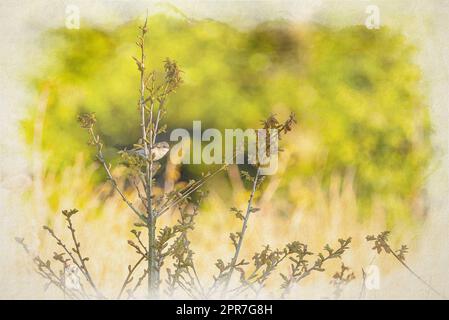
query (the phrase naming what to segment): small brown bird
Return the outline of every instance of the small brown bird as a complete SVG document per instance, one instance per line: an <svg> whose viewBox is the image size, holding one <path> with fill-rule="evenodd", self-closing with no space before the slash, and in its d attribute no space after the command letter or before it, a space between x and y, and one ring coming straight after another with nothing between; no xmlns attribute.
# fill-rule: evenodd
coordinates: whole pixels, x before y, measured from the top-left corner
<svg viewBox="0 0 449 320"><path fill-rule="evenodd" d="M153 161L157 161L164 157L168 152L169 150L169 145L167 142L163 141L163 142L156 143L152 148L150 153L151 157L152 155ZM145 152L143 148L137 148L139 149L130 150L133 152L142 157L145 157Z"/></svg>

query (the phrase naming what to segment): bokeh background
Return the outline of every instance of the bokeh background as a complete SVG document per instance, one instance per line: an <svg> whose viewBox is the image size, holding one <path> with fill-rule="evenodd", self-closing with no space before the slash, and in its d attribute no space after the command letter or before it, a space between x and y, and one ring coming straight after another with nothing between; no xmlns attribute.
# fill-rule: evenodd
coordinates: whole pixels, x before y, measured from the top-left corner
<svg viewBox="0 0 449 320"><path fill-rule="evenodd" d="M439 291L446 291L447 275L440 279L447 256L437 253L447 248L445 236L446 208L438 203L445 197L445 153L447 138L441 114L446 112L443 83L448 83L441 56L447 45L436 40L444 25L439 15L446 9L443 0L423 5L402 1L391 4L379 1L382 28L369 30L364 24L368 2L264 1L199 1L188 4L140 1L69 2L80 7L81 29L67 29L64 24L66 3L62 0L55 11L42 3L3 4L2 14L10 13L5 21L13 45L3 44L2 64L14 80L5 77L5 99L2 114L5 125L2 129L2 226L8 231L3 246L8 253L2 263L15 276L2 280L3 297L41 298L57 296L54 291L43 292L41 283L31 275L27 259L11 241L12 237L24 235L34 249L51 255L55 248L40 230L40 225L49 224L62 234L64 228L58 211L76 207L82 212L76 219L83 246L91 258L91 269L106 291L113 293L126 273L126 261L133 261L134 251L125 244L133 219L117 195L113 193L98 165L94 163L85 132L75 122L79 112L94 111L99 121L99 130L107 146L105 154L115 166L116 177L122 173L117 151L134 143L138 137L138 74L131 57L137 53L135 39L146 8L150 8L148 57L150 68L161 71L165 57L176 59L183 71L184 84L169 100L167 119L168 130L181 127L191 129L193 120L201 120L203 128L255 128L270 112L285 118L291 110L297 114L298 124L290 135L283 141L279 173L268 179L258 197L259 212L252 216L243 254L248 258L265 244L280 246L294 240L307 241L315 251L341 237L354 237L353 250L343 259L356 273L357 279L345 293L347 298L357 298L362 268L373 262L381 269L381 288L368 293L369 298L432 297L430 293L387 257L376 258L363 238L368 234L392 229L394 246L406 242L411 249L410 263L423 273L428 281L437 278ZM191 238L199 269L207 281L212 280L216 258L229 259L232 253L228 234L239 229L239 222L229 212L230 207L244 207L249 191L235 166L204 187L211 191L203 206ZM175 166L168 163L159 178L159 187L167 191L212 168L203 166ZM321 298L332 296L328 278L339 266L334 262L326 275L316 276L294 293L295 297ZM176 215L167 215L161 224L175 221ZM403 286L395 291L388 289L399 283ZM129 197L138 197L129 190ZM401 288L414 288L413 292Z"/></svg>

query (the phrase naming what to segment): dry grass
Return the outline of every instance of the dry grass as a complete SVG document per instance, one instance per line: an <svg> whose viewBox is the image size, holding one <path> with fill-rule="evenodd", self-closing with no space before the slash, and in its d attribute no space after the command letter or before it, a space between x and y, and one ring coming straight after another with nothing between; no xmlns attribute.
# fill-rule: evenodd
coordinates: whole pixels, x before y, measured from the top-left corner
<svg viewBox="0 0 449 320"><path fill-rule="evenodd" d="M374 201L371 218L362 220L355 190L353 173L331 176L328 190L318 181L289 176L289 185L280 192L279 188L288 168L292 154L283 153L279 172L265 182L263 188L258 190L259 164L255 176L249 179L253 188L246 190L238 167L226 165L190 185L179 180L179 167L168 164L165 169L163 186L154 184L153 149L159 129L159 122L166 110L165 98L181 84L181 72L175 62L166 59L164 83L158 86L154 73L147 74L145 68L144 41L147 30L145 21L137 42L140 52L140 59L134 58L140 74L140 88L139 107L141 118L142 141L135 145L145 151L144 159L124 152L120 154L129 168L112 168L102 154L103 142L95 131L95 114L81 114L78 119L82 127L89 132L91 145L96 148L96 157L111 183L98 184L94 182L95 171L101 168L97 165L92 165L80 155L74 166L65 168L62 174L47 174L43 171L42 158L35 158L33 186L30 191L32 208L28 221L42 220L51 237L39 236L39 246L32 251L32 256L51 257L64 265L59 278L54 274L45 258L33 258L41 275L48 271L56 277L53 283L70 296L90 296L83 288L72 291L60 286L64 279L68 261L72 260L94 290L95 298L113 297L131 281L122 281L133 273L134 280L147 276L148 286L143 285L129 296L158 298L160 293L159 279L173 281L191 297L195 297L176 276L168 277L165 271L177 258L178 266L174 268L186 277L195 274L202 297L212 297L201 288L219 285L223 295L229 294L228 288L241 286L235 273L240 272L242 286L250 292L257 281L268 278L261 296L270 297L332 297L331 279L342 280L343 274L336 273L342 266L338 258L343 258L345 265L355 269L360 279L360 269L374 261L364 237L368 234L376 234L386 228L382 206ZM193 225L180 219L181 207L193 209L186 204L187 197L206 181L222 171L227 173L231 186L227 188L224 176L213 182L212 192L202 205L194 228L187 238L186 233ZM268 259L261 253L261 260L253 259L259 273L254 278L248 277L252 267L244 273L240 267L245 265L242 260L251 261L255 252L259 252L267 245L281 251L265 251L275 254ZM276 129L279 135L287 133L296 121L293 114L282 124L272 115L264 123L264 130ZM134 232L144 252L139 251L140 246L128 241L132 229L137 222L148 231L140 233ZM74 251L79 257L78 263L64 243L70 243L72 237L74 242ZM71 259L66 260L59 255L59 249L64 249ZM147 264L135 270L131 267L137 260ZM166 240L158 238L159 231L167 231L169 235ZM74 216L65 209L76 208L82 213ZM274 274L266 270L282 261ZM195 268L187 256L194 252ZM138 181L134 188L127 185L133 178ZM247 209L240 211L234 208L234 215L229 214L230 207ZM169 192L178 187L186 187L175 193ZM55 214L62 211L67 221ZM356 291L351 290L352 298L358 297ZM222 258L226 263L214 264ZM139 193L139 183L145 192ZM55 250L54 239L60 248ZM129 208L136 214L130 216ZM312 258L310 251L318 254ZM245 297L248 293L238 290ZM72 221L77 231L77 240ZM301 279L301 288L296 284ZM351 251L346 252L350 243Z"/></svg>
<svg viewBox="0 0 449 320"><path fill-rule="evenodd" d="M300 177L291 179L288 192L297 195L297 202L293 204L276 195L290 158L289 153L282 153L279 174L270 178L256 200L261 210L252 216L244 242L241 257L250 260L253 253L259 251L265 243L275 247L281 247L287 243L298 239L309 245L312 251L318 251L327 243L333 244L337 238L350 236L354 239L349 252L345 253L343 261L355 271L357 279L343 292L343 297L357 298L360 290L361 267L369 265L371 261L381 264L385 276L399 269L399 265L384 257L376 258L365 241L365 235L385 230L385 215L380 212L373 219L360 220L352 175L332 176L329 190L323 190L318 183L304 183ZM58 213L65 208L77 207L81 213L74 218L79 238L86 256L92 257L88 263L90 271L107 296L115 296L127 272L126 265L137 259L135 252L127 244L135 217L131 216L126 205L108 184L92 184L95 170L99 170L98 164L89 164L80 154L74 166L66 168L62 176L58 178L54 175L39 175L43 181L32 186L42 186L44 190L30 190L34 203L31 207L41 206L40 210L29 212L27 221L34 221L33 226L47 224L66 240L70 240L64 222ZM228 234L239 228L240 222L229 213L229 204L240 208L246 204L250 190L245 190L235 167L231 167L227 173L232 186L231 198L225 197L213 187L197 218L197 225L190 235L196 266L201 278L211 282L216 271L213 263L217 258L230 259L234 253ZM339 270L340 261L334 261L329 264L325 275L321 274L314 275L301 284L301 289L294 289L290 297L302 297L315 298L332 297L331 275ZM37 250L44 256L51 257L54 250L54 242L41 230ZM179 169L169 164L166 169L165 189L178 184ZM172 225L178 217L175 211L161 217L158 225ZM267 284L267 297L279 285L281 278L277 274ZM130 188L126 188L130 200L137 202L139 196ZM279 209L288 206L295 206L288 214L282 214ZM58 292L50 289L44 296L61 296ZM222 175L213 185L226 184ZM113 175L120 176L119 168ZM42 216L36 216L36 212L41 212ZM40 199L36 198L36 194L41 195Z"/></svg>

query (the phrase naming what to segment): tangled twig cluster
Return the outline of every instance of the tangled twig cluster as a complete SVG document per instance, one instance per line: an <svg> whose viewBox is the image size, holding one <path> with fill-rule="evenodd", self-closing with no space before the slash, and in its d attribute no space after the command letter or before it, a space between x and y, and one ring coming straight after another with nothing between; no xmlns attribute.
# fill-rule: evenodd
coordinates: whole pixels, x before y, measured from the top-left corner
<svg viewBox="0 0 449 320"><path fill-rule="evenodd" d="M240 257L250 218L260 210L257 206L257 194L265 179L261 171L261 164L256 161L254 175L242 170L240 175L252 185L246 208L232 207L230 211L241 223L241 228L229 236L234 249L232 257L226 262L219 258L215 264L218 271L210 286L205 286L195 267L194 253L190 246L189 233L195 226L195 218L199 213L201 199L207 195L199 189L210 179L227 169L228 164L223 165L211 173L207 173L197 180L192 180L183 188L157 195L154 191L155 178L161 165L153 156L152 151L157 142L157 137L167 129L162 123L167 110L167 98L175 92L182 83L182 72L176 62L167 58L164 63L164 77L157 77L154 71L148 72L146 66L145 39L149 29L145 20L136 43L139 49L139 57L133 57L140 76L138 105L141 137L132 147L143 150L143 157L134 152L121 151L120 155L127 169L125 178L135 190L140 201L134 204L120 187L112 173L112 167L103 153L104 144L96 131L97 117L92 113L81 114L78 118L81 127L87 130L90 137L89 144L95 147L97 160L102 166L108 180L136 218L135 228L131 230L132 238L127 242L137 255L136 261L128 265L127 274L115 298L136 298L137 290L146 282L148 298L160 298L162 293L169 297L180 291L194 299L218 296L226 298L252 294L257 298L265 287L268 279L278 271L280 297L287 297L293 286L312 274L324 272L328 261L341 258L350 248L351 238L339 238L336 246L325 245L322 252L314 253L302 242L294 241L276 250L267 244L260 252L254 253L251 263ZM53 260L62 267L57 271L50 260L45 261L36 254L32 254L22 238L15 238L32 257L36 272L47 281L47 286L53 285L62 291L64 296L71 299L101 299L105 298L94 281L87 266L90 258L83 256L72 218L79 210L62 210L73 244L69 246L48 226L43 227L55 241L60 251L54 253ZM267 134L265 144L268 155L273 138L279 139L292 130L296 120L292 113L285 121L279 121L274 114L262 122L262 128L269 132L274 131L276 135ZM388 243L388 231L376 236L368 236L366 240L374 242L374 248L379 254L383 251L394 256L400 263L437 294L440 294L409 268L405 261L406 246L393 251ZM335 296L339 298L345 285L356 278L342 262L340 271L335 273L331 282L335 287ZM158 219L172 208L180 214L176 224L156 227ZM234 273L240 275L237 285L233 278ZM286 272L279 270L284 263L288 268ZM192 193L198 193L197 199L192 199ZM165 265L166 275L160 276ZM81 277L75 276L79 272Z"/></svg>

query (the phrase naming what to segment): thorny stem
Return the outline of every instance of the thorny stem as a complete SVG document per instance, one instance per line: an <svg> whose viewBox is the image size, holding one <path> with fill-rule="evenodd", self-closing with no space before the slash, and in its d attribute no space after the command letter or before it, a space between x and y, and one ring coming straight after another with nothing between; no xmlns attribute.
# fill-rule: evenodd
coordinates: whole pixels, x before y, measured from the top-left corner
<svg viewBox="0 0 449 320"><path fill-rule="evenodd" d="M134 272L140 264L140 263L147 257L143 256L133 265L135 266L129 266L128 273L127 277L126 278L116 299L120 299L123 293L123 292L128 284L131 283L132 279L132 276Z"/></svg>
<svg viewBox="0 0 449 320"><path fill-rule="evenodd" d="M147 204L146 207L146 214L148 234L148 268L149 272L148 281L148 295L149 297L157 298L158 294L159 274L156 264L156 220L157 218L153 212L152 197L153 164L153 160L150 156L150 152L153 147L153 108L154 104L151 102L149 114L149 125L150 129L149 134L149 139L147 139L145 114L146 110L145 87L145 35L147 32L147 27L148 15L141 29L141 33L138 44L140 49L140 59L139 63L140 79L140 92L139 103L141 118L141 132L145 158L150 160L146 161L145 172L145 187Z"/></svg>
<svg viewBox="0 0 449 320"><path fill-rule="evenodd" d="M362 273L362 283L359 295L359 300L363 298L364 298L366 290L366 273L364 269L362 268L361 267Z"/></svg>
<svg viewBox="0 0 449 320"><path fill-rule="evenodd" d="M262 289L265 281L266 281L268 277L277 267L289 254L287 252L285 255L276 262L266 271L261 276L257 278L253 281L246 284L243 284L236 288L231 290L232 292L236 292L237 297L248 289L251 289L257 291L252 285L259 284L259 288L258 291ZM257 273L260 269L261 268L256 268L250 275L247 279L252 279Z"/></svg>
<svg viewBox="0 0 449 320"><path fill-rule="evenodd" d="M81 270L85 275L86 278L96 293L99 297L103 298L103 296L98 290L95 284L94 283L85 263L85 262L87 258L83 258L80 251L80 244L77 240L73 226L70 216L67 216L66 218L68 225L68 229L70 230L71 236L75 246L74 250L73 250L77 255L80 261L80 264Z"/></svg>
<svg viewBox="0 0 449 320"><path fill-rule="evenodd" d="M162 215L162 214L166 212L171 208L182 202L185 199L191 194L200 188L206 182L219 173L225 170L230 164L225 164L211 173L207 175L200 180L191 185L188 186L184 189L179 192L180 196L174 199L169 199L164 203L160 207L154 214L158 217ZM273 140L279 138L279 131L276 134L270 137L270 141L275 141ZM231 163L238 156L236 152L229 163Z"/></svg>
<svg viewBox="0 0 449 320"><path fill-rule="evenodd" d="M433 292L439 296L444 299L448 299L444 295L435 289L435 288L422 278L407 265L391 248L387 242L382 239L380 239L384 244L386 246L390 249L390 251L395 258L397 260L414 276L422 283L427 287Z"/></svg>
<svg viewBox="0 0 449 320"><path fill-rule="evenodd" d="M138 280L133 289L131 289L127 291L128 295L128 299L132 297L136 291L142 284L143 280L144 280L148 273L147 269L144 269L143 272L142 276L140 276Z"/></svg>
<svg viewBox="0 0 449 320"><path fill-rule="evenodd" d="M58 246L59 245L66 252L72 261L81 272L92 287L97 293L98 295L98 292L95 286L92 281L91 279L89 282L90 277L86 273L82 266L73 255L72 253L62 241L54 232L53 230L46 226L44 226L44 229L47 230L50 235L56 240Z"/></svg>
<svg viewBox="0 0 449 320"><path fill-rule="evenodd" d="M246 231L249 218L252 211L252 204L253 200L256 190L260 173L260 169L258 166L254 179L251 193L248 202L245 216L240 234L238 243L236 247L235 253L231 261L231 264L229 272L225 281L225 284L222 293L222 295L226 294L227 289L229 285L232 275L234 269L237 262L238 258L242 245L244 236Z"/></svg>
<svg viewBox="0 0 449 320"><path fill-rule="evenodd" d="M200 289L202 296L206 295L205 294L205 291L202 285L198 275L195 267L193 265L192 269L194 273L195 277Z"/></svg>
<svg viewBox="0 0 449 320"><path fill-rule="evenodd" d="M223 171L230 165L224 165L219 168L212 173L207 175L203 178L195 183L178 192L182 195L177 198L167 200L155 214L158 218L160 216L171 208L182 202L185 199L191 194L200 188L206 182L216 175L222 171Z"/></svg>
<svg viewBox="0 0 449 320"><path fill-rule="evenodd" d="M52 269L49 264L44 263L41 258L37 255L34 256L29 250L27 246L24 242L24 238L16 238L15 240L22 246L28 256L29 255L31 257L35 267L34 271L45 279L50 283L46 285L52 284L62 291L62 293L72 299L79 299L77 293L72 291L72 290L65 287L65 283L63 277L58 277Z"/></svg>
<svg viewBox="0 0 449 320"><path fill-rule="evenodd" d="M327 261L336 258L340 257L348 249L348 245L351 241L351 238L339 243L341 247L334 251L329 252L327 256L323 256L322 259L315 262L312 267L308 268L309 267L303 265L300 269L301 269L301 273L296 276L295 274L296 270L293 270L281 295L281 298L285 298L285 297L290 291L292 284L300 282L303 279L308 276L314 271L322 271L321 266Z"/></svg>
<svg viewBox="0 0 449 320"><path fill-rule="evenodd" d="M161 117L165 101L166 98L165 97L167 89L167 84L164 90L163 96L164 98L160 101L156 118L154 126L154 131L153 138L151 142L153 144L157 143L156 142L156 138L158 133L159 128L159 124ZM153 103L152 101L152 105L153 107ZM152 112L151 113L152 115Z"/></svg>
<svg viewBox="0 0 449 320"><path fill-rule="evenodd" d="M67 296L72 299L78 299L78 297L75 292L74 292L70 290L66 290L69 288L66 288L64 279L60 277L57 276L52 269L43 262L40 258L41 257L36 256L34 259L38 269L35 271L45 279L49 280L51 284L55 285L58 288L63 292L64 296ZM46 269L47 271L43 270ZM84 293L79 293L82 294Z"/></svg>
<svg viewBox="0 0 449 320"><path fill-rule="evenodd" d="M147 208L147 201L146 196L143 195L137 182L133 179L131 180L134 187L137 192L138 196L145 208L145 211ZM142 184L145 185L144 181Z"/></svg>
<svg viewBox="0 0 449 320"><path fill-rule="evenodd" d="M107 175L109 180L116 191L118 192L122 199L128 206L142 221L146 223L146 217L137 210L120 189L116 181L113 177L110 171L110 168L106 162L106 161L102 152L102 145L92 128L89 128L89 132L92 137L93 141L93 142L96 146L97 150L97 157L98 161L102 164Z"/></svg>
<svg viewBox="0 0 449 320"><path fill-rule="evenodd" d="M192 294L192 290L191 290L187 287L180 281L177 281L177 283L184 291L185 292L194 300L198 299L197 298L194 294L193 292Z"/></svg>
<svg viewBox="0 0 449 320"><path fill-rule="evenodd" d="M362 274L362 284L360 290L359 296L359 300L364 298L366 295L366 273L363 267L361 268ZM376 256L373 256L370 262L369 261L369 265L372 265L376 258Z"/></svg>
<svg viewBox="0 0 449 320"><path fill-rule="evenodd" d="M138 45L140 49L140 60L136 59L140 73L139 106L141 118L141 130L144 155L146 159L144 172L139 177L146 193L146 198L141 194L138 185L133 181L134 185L145 208L146 215L136 209L119 188L111 173L110 165L106 162L102 152L103 147L99 137L95 135L92 125L88 128L93 140L92 141L97 149L97 158L103 166L111 183L122 199L137 216L144 222L148 230L148 248L134 265L128 267L128 274L122 286L117 298L121 297L127 286L131 283L133 274L142 261L148 259L148 269L144 269L144 274L139 278L134 290L127 290L132 293L140 286L146 275L148 275L148 297L158 298L159 280L159 274L158 255L164 256L157 251L156 230L156 221L159 216L185 199L203 185L206 181L227 168L228 164L223 166L211 174L209 174L199 181L190 185L179 193L177 198L170 198L158 209L153 207L152 201L153 197L152 187L154 174L153 167L154 158L150 155L156 140L160 119L163 115L168 83L165 89L163 95L157 99L159 106L155 120L153 119L154 107L154 97L145 98L146 81L145 76L145 35L147 31L148 15L141 29L141 35L138 41ZM230 264L230 269L226 275L224 295L232 277L233 270L241 264L237 263L250 215L253 211L252 204L259 180L260 169L258 166L247 208L235 253ZM92 287L100 297L104 297L98 292L85 264L88 258L83 258L80 251L80 244L77 240L73 226L68 215L67 219L75 247L73 249L80 261L78 263L60 239L56 237L52 230L48 228L48 230L56 239L77 266L81 270ZM204 295L204 290L194 267L192 267L195 278L187 271L191 281L186 283L188 285L197 281L199 289L191 285L200 295ZM194 299L194 293L181 282L178 284ZM146 249L138 236L139 245ZM261 285L265 279L264 275L257 280L262 280ZM48 266L54 277L58 278ZM150 108L146 105L149 100ZM44 263L39 260L39 264ZM286 131L290 130L288 126Z"/></svg>

